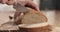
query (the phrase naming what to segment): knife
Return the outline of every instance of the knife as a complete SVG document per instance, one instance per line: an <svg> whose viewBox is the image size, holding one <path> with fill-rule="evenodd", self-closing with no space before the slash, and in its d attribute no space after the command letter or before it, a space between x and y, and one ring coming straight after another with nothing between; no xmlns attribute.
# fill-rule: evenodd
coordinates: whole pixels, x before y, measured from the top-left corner
<svg viewBox="0 0 60 32"><path fill-rule="evenodd" d="M28 13L28 9L21 4L19 3L17 3L13 5L13 8L16 9L14 16L14 20L16 23L17 24L21 24L22 19L25 14Z"/></svg>

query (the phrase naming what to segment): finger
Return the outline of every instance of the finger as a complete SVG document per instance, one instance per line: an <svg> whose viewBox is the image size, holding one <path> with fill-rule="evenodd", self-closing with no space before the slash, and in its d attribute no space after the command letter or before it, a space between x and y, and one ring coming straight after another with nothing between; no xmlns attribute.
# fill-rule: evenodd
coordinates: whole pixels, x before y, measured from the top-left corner
<svg viewBox="0 0 60 32"><path fill-rule="evenodd" d="M14 0L10 0L7 2L8 5L12 5L16 2Z"/></svg>
<svg viewBox="0 0 60 32"><path fill-rule="evenodd" d="M39 11L39 8L35 3L31 3L31 6L37 11Z"/></svg>
<svg viewBox="0 0 60 32"><path fill-rule="evenodd" d="M31 2L33 1L29 2L25 5L27 5L34 9L35 10L39 11L39 7L33 2Z"/></svg>
<svg viewBox="0 0 60 32"><path fill-rule="evenodd" d="M9 1L7 0L2 0L2 3L5 4Z"/></svg>
<svg viewBox="0 0 60 32"><path fill-rule="evenodd" d="M0 3L2 3L2 0L0 0Z"/></svg>

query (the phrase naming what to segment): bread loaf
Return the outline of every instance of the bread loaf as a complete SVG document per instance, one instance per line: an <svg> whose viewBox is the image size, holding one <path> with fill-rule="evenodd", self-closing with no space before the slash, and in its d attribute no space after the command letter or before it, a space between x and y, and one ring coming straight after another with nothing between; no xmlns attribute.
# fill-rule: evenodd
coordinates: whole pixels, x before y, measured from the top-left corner
<svg viewBox="0 0 60 32"><path fill-rule="evenodd" d="M40 12L38 11L33 10L35 9L30 9L29 7L28 11L29 9L28 13L26 13L22 19L22 23L27 24L39 23L47 22L48 21L46 16Z"/></svg>
<svg viewBox="0 0 60 32"><path fill-rule="evenodd" d="M20 31L23 32L49 32L50 30L50 28L48 27L50 27L46 21L45 23L41 23L35 24L23 24L19 25Z"/></svg>

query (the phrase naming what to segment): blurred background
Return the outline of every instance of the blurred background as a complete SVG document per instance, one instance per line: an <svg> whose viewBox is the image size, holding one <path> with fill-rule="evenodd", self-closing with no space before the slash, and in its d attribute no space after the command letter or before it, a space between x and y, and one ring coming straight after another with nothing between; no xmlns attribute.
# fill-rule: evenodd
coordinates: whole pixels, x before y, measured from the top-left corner
<svg viewBox="0 0 60 32"><path fill-rule="evenodd" d="M60 27L60 12L59 9L60 9L59 2L60 0L56 1L56 0L34 0L34 3L36 3L38 6L43 14L45 14L47 16L49 24ZM15 14L12 12L11 11L16 11L12 8L14 6L10 5L9 6L5 4L0 4L0 26L1 24L9 20L6 20L7 19L6 17L7 17L7 15L12 15L12 14ZM10 13L3 13L3 12L6 12L6 11ZM1 22L1 21L4 21L4 22ZM1 15L3 15L2 17ZM5 20L6 20L6 21Z"/></svg>

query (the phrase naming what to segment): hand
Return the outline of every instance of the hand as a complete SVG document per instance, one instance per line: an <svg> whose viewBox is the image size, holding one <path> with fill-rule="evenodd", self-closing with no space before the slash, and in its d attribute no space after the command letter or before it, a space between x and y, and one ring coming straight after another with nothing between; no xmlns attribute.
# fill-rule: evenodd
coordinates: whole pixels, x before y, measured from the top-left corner
<svg viewBox="0 0 60 32"><path fill-rule="evenodd" d="M18 0L18 4L19 3L27 7L29 7L35 9L36 11L40 11L38 6L31 0Z"/></svg>
<svg viewBox="0 0 60 32"><path fill-rule="evenodd" d="M0 0L0 3L11 5L12 5L16 2L13 0Z"/></svg>
<svg viewBox="0 0 60 32"><path fill-rule="evenodd" d="M37 5L31 0L16 0L18 1L12 0L0 0L0 3L11 5L12 5L17 2L25 6L31 7L32 8L38 11L39 11L39 9Z"/></svg>

